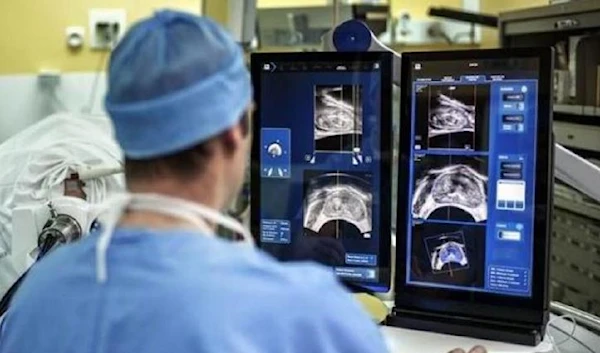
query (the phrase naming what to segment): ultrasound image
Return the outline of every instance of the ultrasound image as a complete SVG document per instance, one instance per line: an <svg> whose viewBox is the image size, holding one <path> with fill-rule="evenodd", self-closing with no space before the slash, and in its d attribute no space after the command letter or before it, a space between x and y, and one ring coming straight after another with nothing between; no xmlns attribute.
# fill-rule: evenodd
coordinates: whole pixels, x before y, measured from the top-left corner
<svg viewBox="0 0 600 353"><path fill-rule="evenodd" d="M425 242L430 259L431 267L433 273L439 273L450 272L451 274L455 271L465 270L469 268L469 260L465 248L465 241L463 231L457 231L459 232L446 233L430 237L425 239Z"/></svg>
<svg viewBox="0 0 600 353"><path fill-rule="evenodd" d="M358 85L339 85L333 86L317 85L314 92L315 97L314 130L315 150L320 151L353 152L360 152L362 145L362 131L363 127L362 104L362 88Z"/></svg>
<svg viewBox="0 0 600 353"><path fill-rule="evenodd" d="M439 135L454 134L452 133L465 132L474 133L475 129L475 105L464 105L460 100L439 93L437 97L436 107L431 112L429 118L429 137L432 138Z"/></svg>
<svg viewBox="0 0 600 353"><path fill-rule="evenodd" d="M411 252L410 256L411 266L410 277L412 281L416 281L459 286L483 288L485 271L485 235L486 227L482 225L469 225L438 223L422 223L413 225L413 233L411 243Z"/></svg>
<svg viewBox="0 0 600 353"><path fill-rule="evenodd" d="M345 237L361 239L370 239L372 230L372 194L370 176L364 173L350 173L305 171L305 191L303 221L304 228L309 229L312 234L336 238Z"/></svg>
<svg viewBox="0 0 600 353"><path fill-rule="evenodd" d="M424 155L415 158L415 177L414 192L412 202L412 212L413 218L422 219L449 220L467 222L483 222L487 220L487 157L456 156L438 155Z"/></svg>
<svg viewBox="0 0 600 353"><path fill-rule="evenodd" d="M455 149L483 151L488 149L489 131L489 85L423 85L416 90L416 131L415 142L422 149Z"/></svg>

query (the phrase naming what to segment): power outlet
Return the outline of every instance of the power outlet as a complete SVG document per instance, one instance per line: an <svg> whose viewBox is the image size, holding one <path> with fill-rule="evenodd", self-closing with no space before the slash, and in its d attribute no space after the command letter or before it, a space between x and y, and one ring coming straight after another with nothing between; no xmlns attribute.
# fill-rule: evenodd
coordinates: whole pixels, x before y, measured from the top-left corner
<svg viewBox="0 0 600 353"><path fill-rule="evenodd" d="M65 29L66 40L67 46L72 49L78 49L82 47L84 43L85 29L83 26L70 26Z"/></svg>
<svg viewBox="0 0 600 353"><path fill-rule="evenodd" d="M126 29L126 11L123 9L90 9L89 14L90 48L98 50L110 50L122 37Z"/></svg>

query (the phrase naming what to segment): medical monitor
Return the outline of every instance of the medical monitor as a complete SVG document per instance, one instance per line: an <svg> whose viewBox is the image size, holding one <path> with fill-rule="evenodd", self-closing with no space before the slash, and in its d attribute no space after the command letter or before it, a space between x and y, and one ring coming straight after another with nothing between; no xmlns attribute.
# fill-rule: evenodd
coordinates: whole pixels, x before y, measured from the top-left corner
<svg viewBox="0 0 600 353"><path fill-rule="evenodd" d="M396 304L409 309L428 310L486 317L502 317L516 321L536 321L547 302L549 233L551 217L552 164L551 73L551 49L499 49L491 50L416 53L403 53L400 153L397 217L397 246ZM523 310L506 310L506 306Z"/></svg>
<svg viewBox="0 0 600 353"><path fill-rule="evenodd" d="M388 291L390 282L391 232L391 111L391 55L387 53L339 53L307 52L283 54L253 54L251 60L256 109L253 122L254 141L252 151L251 198L251 226L260 248L282 261L313 260L330 267L342 281L358 285L373 291Z"/></svg>

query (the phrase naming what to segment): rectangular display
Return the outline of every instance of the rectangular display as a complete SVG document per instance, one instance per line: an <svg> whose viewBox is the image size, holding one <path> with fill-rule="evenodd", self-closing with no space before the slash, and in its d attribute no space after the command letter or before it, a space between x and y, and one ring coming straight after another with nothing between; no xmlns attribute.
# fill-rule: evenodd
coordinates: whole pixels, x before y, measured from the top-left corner
<svg viewBox="0 0 600 353"><path fill-rule="evenodd" d="M534 243L533 234L535 203L534 197L539 67L538 58L509 59L499 59L418 61L411 63L410 74L411 96L410 115L412 131L408 173L409 187L406 208L408 215L406 254L406 285L528 297L532 295L531 274L533 270Z"/></svg>
<svg viewBox="0 0 600 353"><path fill-rule="evenodd" d="M253 149L254 174L252 180L252 223L262 249L283 261L312 260L331 267L341 279L360 283L372 290L385 291L389 288L390 234L390 212L391 188L390 184L391 112L391 56L387 53L294 53L290 54L257 54L252 56L252 70L257 108L254 130L259 138Z"/></svg>

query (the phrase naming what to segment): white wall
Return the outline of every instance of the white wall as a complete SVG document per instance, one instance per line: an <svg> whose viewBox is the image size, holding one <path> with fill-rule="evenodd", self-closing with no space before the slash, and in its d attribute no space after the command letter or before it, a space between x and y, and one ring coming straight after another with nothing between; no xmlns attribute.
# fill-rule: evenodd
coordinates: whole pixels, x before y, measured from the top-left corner
<svg viewBox="0 0 600 353"><path fill-rule="evenodd" d="M38 81L38 77L34 74L20 75L8 75L0 76L0 143L19 131L53 113L60 111L82 112L89 104L93 84L97 74L93 72L84 72L76 73L61 74L60 82L53 92L50 88L41 86ZM90 114L104 114L103 103L106 87L105 74L99 74L96 92Z"/></svg>

